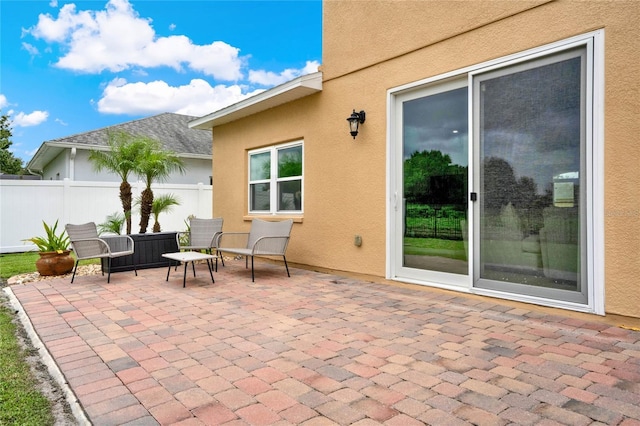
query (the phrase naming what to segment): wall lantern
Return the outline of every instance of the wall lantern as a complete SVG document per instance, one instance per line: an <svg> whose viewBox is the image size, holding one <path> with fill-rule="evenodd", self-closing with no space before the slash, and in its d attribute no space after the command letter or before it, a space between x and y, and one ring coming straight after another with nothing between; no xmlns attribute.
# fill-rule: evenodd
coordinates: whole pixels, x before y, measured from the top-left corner
<svg viewBox="0 0 640 426"><path fill-rule="evenodd" d="M364 123L365 121L365 111L356 112L354 108L354 110L350 117L347 118L348 123L349 121L350 133L354 137L354 140L358 133L359 124Z"/></svg>

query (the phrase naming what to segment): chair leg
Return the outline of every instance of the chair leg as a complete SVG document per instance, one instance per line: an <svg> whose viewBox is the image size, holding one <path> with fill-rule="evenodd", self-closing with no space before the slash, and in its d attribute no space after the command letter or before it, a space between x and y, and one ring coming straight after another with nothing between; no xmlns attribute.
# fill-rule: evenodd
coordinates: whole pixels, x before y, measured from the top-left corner
<svg viewBox="0 0 640 426"><path fill-rule="evenodd" d="M225 266L224 263L224 259L220 251L217 251L217 255L220 257L222 264L223 268ZM217 268L216 266L216 270L217 272Z"/></svg>
<svg viewBox="0 0 640 426"><path fill-rule="evenodd" d="M255 282L254 277L254 256L251 256L251 266L252 278L252 282Z"/></svg>
<svg viewBox="0 0 640 426"><path fill-rule="evenodd" d="M215 267L215 272L217 272L218 259L217 258L218 253L216 249ZM205 251L207 251L207 254L212 255L212 251L211 248L209 248ZM210 262L208 261L207 261L208 263Z"/></svg>
<svg viewBox="0 0 640 426"><path fill-rule="evenodd" d="M283 257L287 273L288 277L290 277L289 271L285 255L283 255Z"/></svg>
<svg viewBox="0 0 640 426"><path fill-rule="evenodd" d="M106 282L110 283L110 276L112 267L111 266L111 257L109 257L108 260L108 268L109 266L108 275L108 281Z"/></svg>
<svg viewBox="0 0 640 426"><path fill-rule="evenodd" d="M76 260L75 265L73 271L73 273L71 283L75 282L74 281L75 276L79 261L80 260Z"/></svg>

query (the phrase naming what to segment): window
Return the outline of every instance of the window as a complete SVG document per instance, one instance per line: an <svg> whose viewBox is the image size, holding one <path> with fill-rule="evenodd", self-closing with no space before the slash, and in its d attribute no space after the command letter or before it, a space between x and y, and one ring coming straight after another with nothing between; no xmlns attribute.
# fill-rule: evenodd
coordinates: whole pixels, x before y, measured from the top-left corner
<svg viewBox="0 0 640 426"><path fill-rule="evenodd" d="M267 214L302 213L303 175L303 142L295 142L252 151L249 152L249 212ZM270 190L276 187L275 191Z"/></svg>

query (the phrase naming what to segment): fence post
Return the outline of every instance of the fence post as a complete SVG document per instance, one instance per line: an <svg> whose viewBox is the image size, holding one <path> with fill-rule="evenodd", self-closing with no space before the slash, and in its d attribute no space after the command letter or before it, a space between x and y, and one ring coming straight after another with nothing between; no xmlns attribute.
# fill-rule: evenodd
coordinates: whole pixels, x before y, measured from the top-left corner
<svg viewBox="0 0 640 426"><path fill-rule="evenodd" d="M197 185L197 214L196 212L197 217L209 217L209 215L203 215L202 209L203 201L202 203L203 193L203 185L200 181Z"/></svg>
<svg viewBox="0 0 640 426"><path fill-rule="evenodd" d="M63 227L66 224L71 222L70 216L72 208L71 203L72 203L71 188L71 182L69 178L63 178L63 200L62 223Z"/></svg>

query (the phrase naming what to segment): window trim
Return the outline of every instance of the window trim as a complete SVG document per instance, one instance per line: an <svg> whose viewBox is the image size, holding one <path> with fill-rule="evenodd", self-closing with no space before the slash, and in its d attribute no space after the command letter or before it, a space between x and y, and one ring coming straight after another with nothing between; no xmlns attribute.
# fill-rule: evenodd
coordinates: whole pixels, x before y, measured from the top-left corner
<svg viewBox="0 0 640 426"><path fill-rule="evenodd" d="M304 140L300 139L295 141L249 150L247 153L247 206L248 215L244 218L267 217L277 216L282 217L288 216L299 217L304 213L304 171L305 167L304 162ZM277 175L278 171L278 154L280 150L287 149L299 146L302 150L302 173L299 178L285 177L280 179ZM278 184L281 182L291 181L294 180L300 180L301 184L301 210L278 210ZM270 183L269 200L270 210L251 210L251 184L266 182ZM270 175L269 179L265 179L251 180L251 156L264 153L270 153Z"/></svg>

